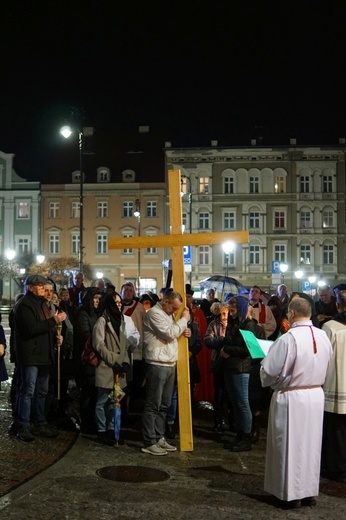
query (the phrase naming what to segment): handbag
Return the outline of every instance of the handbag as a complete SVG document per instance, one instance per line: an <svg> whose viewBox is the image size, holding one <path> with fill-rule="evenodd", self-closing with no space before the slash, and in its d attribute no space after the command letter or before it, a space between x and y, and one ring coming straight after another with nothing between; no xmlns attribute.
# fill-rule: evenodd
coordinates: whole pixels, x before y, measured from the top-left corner
<svg viewBox="0 0 346 520"><path fill-rule="evenodd" d="M99 354L95 351L92 345L92 335L90 335L87 339L84 345L84 348L82 352L81 358L83 365L97 367L99 366L101 362L101 358Z"/></svg>

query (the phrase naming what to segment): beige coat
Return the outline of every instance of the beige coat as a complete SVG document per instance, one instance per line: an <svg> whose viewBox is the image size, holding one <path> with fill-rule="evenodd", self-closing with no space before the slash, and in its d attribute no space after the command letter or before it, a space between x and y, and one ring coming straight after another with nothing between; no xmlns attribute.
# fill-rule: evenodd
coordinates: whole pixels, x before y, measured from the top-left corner
<svg viewBox="0 0 346 520"><path fill-rule="evenodd" d="M139 334L132 321L132 327L130 321L122 319L120 330L119 339L113 328L111 322L104 313L97 321L93 329L92 340L94 349L98 352L102 359L101 363L95 370L95 386L99 387L112 389L114 384L114 376L113 367L115 363L121 364L124 362L130 364L129 353L129 347L138 345L139 341ZM123 389L126 385L126 376L119 378L120 385Z"/></svg>

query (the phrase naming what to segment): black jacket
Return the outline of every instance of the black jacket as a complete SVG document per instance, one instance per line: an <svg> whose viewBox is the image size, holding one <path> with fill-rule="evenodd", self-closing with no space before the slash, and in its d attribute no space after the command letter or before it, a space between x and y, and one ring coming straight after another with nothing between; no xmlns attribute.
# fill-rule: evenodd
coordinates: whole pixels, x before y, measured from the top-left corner
<svg viewBox="0 0 346 520"><path fill-rule="evenodd" d="M26 365L48 365L54 362L54 349L56 325L54 317L49 317L49 311L47 307L45 298L37 296L29 290L28 293L18 301L14 308L14 324L16 360L18 363Z"/></svg>
<svg viewBox="0 0 346 520"><path fill-rule="evenodd" d="M224 352L230 355L230 357L224 360L223 369L227 372L229 371L239 373L250 373L252 364L252 359L250 355L244 339L239 329L246 330L253 332L256 337L258 337L258 326L256 320L246 318L242 323L239 323L237 317L234 321L229 315L228 323L224 340Z"/></svg>

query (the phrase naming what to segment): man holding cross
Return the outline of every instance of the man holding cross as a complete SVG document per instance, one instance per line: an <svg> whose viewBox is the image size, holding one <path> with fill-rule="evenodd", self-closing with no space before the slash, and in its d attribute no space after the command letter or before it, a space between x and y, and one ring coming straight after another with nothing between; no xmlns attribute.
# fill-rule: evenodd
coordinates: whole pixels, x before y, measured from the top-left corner
<svg viewBox="0 0 346 520"><path fill-rule="evenodd" d="M191 332L186 326L190 317L189 309L185 307L179 320L175 321L173 315L178 312L182 305L183 299L179 293L173 291L166 294L163 299L147 312L144 323L144 343L143 356L146 362L146 398L142 418L142 430L144 445L142 452L158 456L166 455L167 452L176 451L176 447L168 443L164 437L166 425L167 410L171 403L175 378L176 364L178 357L178 342L177 338L183 334L187 337Z"/></svg>

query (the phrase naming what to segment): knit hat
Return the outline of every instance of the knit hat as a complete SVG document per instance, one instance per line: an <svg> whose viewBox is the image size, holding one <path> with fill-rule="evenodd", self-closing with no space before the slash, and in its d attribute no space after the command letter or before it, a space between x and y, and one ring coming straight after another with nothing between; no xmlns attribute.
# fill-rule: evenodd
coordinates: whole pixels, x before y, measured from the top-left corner
<svg viewBox="0 0 346 520"><path fill-rule="evenodd" d="M237 311L238 317L240 322L243 322L245 319L248 312L248 300L245 298L241 296L236 296L235 299L237 302Z"/></svg>

